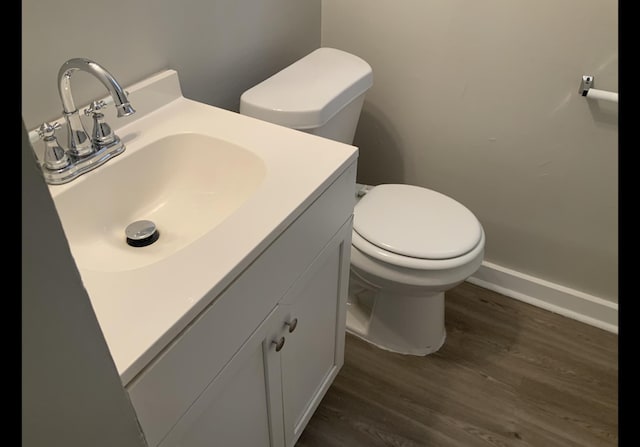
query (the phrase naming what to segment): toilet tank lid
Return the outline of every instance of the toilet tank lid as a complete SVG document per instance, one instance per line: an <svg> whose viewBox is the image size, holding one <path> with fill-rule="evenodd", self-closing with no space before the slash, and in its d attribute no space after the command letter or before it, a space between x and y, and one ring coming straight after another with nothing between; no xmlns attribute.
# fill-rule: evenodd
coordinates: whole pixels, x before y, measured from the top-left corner
<svg viewBox="0 0 640 447"><path fill-rule="evenodd" d="M371 87L373 83L373 76L371 66L359 57L344 51L332 48L324 47L315 50L242 94L240 102L240 113L288 127L299 129L317 128L323 125L344 107Z"/></svg>

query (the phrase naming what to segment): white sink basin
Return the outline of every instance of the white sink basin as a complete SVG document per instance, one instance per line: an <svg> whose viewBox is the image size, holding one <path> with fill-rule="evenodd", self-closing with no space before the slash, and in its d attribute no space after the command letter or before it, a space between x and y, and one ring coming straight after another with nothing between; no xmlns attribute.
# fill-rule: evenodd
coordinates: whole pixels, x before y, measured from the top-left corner
<svg viewBox="0 0 640 447"><path fill-rule="evenodd" d="M113 106L104 109L105 119L125 144L125 151L101 166L68 183L49 187L72 253L122 381L125 385L200 313L286 229L347 169L355 169L357 148L272 124L182 97L177 72L167 70L126 88L129 100L137 112L125 118L116 118ZM137 219L155 222L160 235L158 240L145 247L127 246L125 228ZM36 154L43 149L41 141L35 141ZM56 122L65 124L61 116Z"/></svg>
<svg viewBox="0 0 640 447"><path fill-rule="evenodd" d="M266 170L264 162L252 152L226 141L197 133L182 133L164 137L139 149L127 157L117 157L76 183L56 197L56 206L76 262L82 269L100 271L119 271L136 269L161 260L190 244L215 227L243 204L265 178ZM149 220L155 224L160 235L158 241L146 246L136 247L126 244L125 228L137 220Z"/></svg>

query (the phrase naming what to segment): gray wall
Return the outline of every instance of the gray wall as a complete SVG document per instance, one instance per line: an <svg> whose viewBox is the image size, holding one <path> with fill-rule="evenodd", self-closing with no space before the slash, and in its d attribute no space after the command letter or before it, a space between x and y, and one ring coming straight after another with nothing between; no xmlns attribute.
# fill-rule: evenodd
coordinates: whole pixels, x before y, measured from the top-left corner
<svg viewBox="0 0 640 447"><path fill-rule="evenodd" d="M582 74L594 75L597 88L618 92L618 5L616 0L540 0L536 1L488 0L480 2L469 0L322 0L322 45L336 47L359 55L373 65L374 85L368 93L354 144L360 147L359 181L372 184L395 182L410 183L435 189L464 203L479 217L487 233L486 261L547 281L614 302L618 299L618 121L617 106L611 103L592 103L577 95Z"/></svg>
<svg viewBox="0 0 640 447"><path fill-rule="evenodd" d="M36 168L26 132L23 125L22 150L22 442L22 447L79 446L110 447L142 447L147 446L137 424L134 410L122 385L71 254L47 186Z"/></svg>
<svg viewBox="0 0 640 447"><path fill-rule="evenodd" d="M24 0L22 6L22 112L28 131L45 121L60 116L62 109L57 88L57 73L63 62L74 57L84 57L95 60L109 70L125 87L158 71L169 68L178 70L185 97L232 110L237 110L242 92L320 45L320 0L121 0L99 1L61 0L56 2ZM76 73L72 82L75 105L81 106L93 98L105 95L104 87L85 73Z"/></svg>

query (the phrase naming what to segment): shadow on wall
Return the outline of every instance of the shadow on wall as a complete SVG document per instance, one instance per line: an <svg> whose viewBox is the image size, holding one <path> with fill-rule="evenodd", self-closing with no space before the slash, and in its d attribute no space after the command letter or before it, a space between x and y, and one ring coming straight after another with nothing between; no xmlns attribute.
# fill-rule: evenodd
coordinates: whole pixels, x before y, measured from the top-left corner
<svg viewBox="0 0 640 447"><path fill-rule="evenodd" d="M618 103L604 102L589 100L584 99L587 101L589 109L594 121L608 127L617 129L618 125Z"/></svg>
<svg viewBox="0 0 640 447"><path fill-rule="evenodd" d="M401 149L402 143L400 136L393 128L391 123L383 112L365 101L354 137L354 144L359 150L357 181L365 184L376 185L384 183L404 183L404 166Z"/></svg>

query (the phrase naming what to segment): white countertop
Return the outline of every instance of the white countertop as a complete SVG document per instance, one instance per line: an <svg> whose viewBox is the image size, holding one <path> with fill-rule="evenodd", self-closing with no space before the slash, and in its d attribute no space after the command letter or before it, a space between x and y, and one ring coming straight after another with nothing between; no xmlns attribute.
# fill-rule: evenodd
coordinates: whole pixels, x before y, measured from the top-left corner
<svg viewBox="0 0 640 447"><path fill-rule="evenodd" d="M109 163L117 163L140 148L167 135L183 132L193 132L226 140L254 152L264 161L267 169L266 177L251 197L236 211L211 231L166 259L137 269L113 272L94 271L78 266L101 328L124 386L177 335L308 206L350 165L357 160L357 148L344 144L264 122L229 111L202 104L182 97L176 71L168 70L128 88L130 101L139 113L120 121L125 124L117 128L118 119L106 118L126 145L126 151L98 169L108 169ZM91 172L68 184L49 187L54 199L68 187L82 187L83 178L90 176Z"/></svg>

